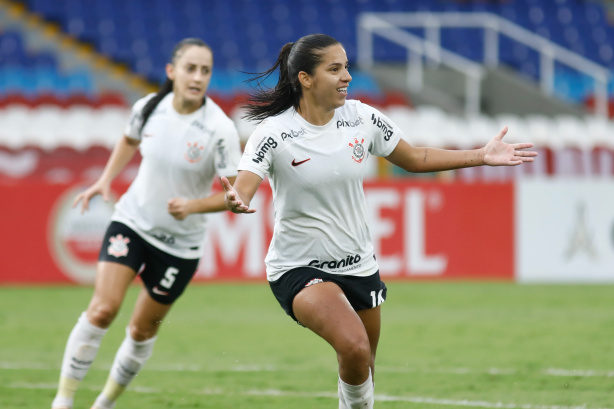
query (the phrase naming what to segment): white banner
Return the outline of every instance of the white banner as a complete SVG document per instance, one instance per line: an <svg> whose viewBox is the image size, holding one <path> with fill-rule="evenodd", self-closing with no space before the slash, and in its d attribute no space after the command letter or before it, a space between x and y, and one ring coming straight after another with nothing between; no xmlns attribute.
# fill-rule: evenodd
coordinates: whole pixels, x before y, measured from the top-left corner
<svg viewBox="0 0 614 409"><path fill-rule="evenodd" d="M593 179L589 180L573 180L543 179L518 181L516 185L516 280L522 283L554 282L561 283L614 283L614 181Z"/></svg>

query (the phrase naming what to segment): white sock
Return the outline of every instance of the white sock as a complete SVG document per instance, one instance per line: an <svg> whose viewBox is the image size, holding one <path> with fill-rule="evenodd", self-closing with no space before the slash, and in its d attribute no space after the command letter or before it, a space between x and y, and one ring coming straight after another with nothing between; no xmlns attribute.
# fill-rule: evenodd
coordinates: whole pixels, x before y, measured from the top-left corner
<svg viewBox="0 0 614 409"><path fill-rule="evenodd" d="M343 395L341 384L342 381L341 380L339 376L338 383L338 387L339 405L339 409L348 409L347 405L346 404L345 399Z"/></svg>
<svg viewBox="0 0 614 409"><path fill-rule="evenodd" d="M153 352L154 343L157 337L152 338L141 342L136 341L131 337L128 329L126 329L126 336L119 349L115 357L108 379L102 392L95 401L94 408L101 409L112 409L117 399L142 368Z"/></svg>
<svg viewBox="0 0 614 409"><path fill-rule="evenodd" d="M73 399L80 382L84 377L89 369L98 351L101 341L107 330L94 326L88 320L84 311L79 318L68 339L63 358L58 391L51 407L66 407L71 408L73 404Z"/></svg>
<svg viewBox="0 0 614 409"><path fill-rule="evenodd" d="M367 380L362 385L349 385L339 378L339 385L341 389L343 397L345 400L345 404L348 409L373 409L374 401L374 389L370 367L369 369L369 375Z"/></svg>

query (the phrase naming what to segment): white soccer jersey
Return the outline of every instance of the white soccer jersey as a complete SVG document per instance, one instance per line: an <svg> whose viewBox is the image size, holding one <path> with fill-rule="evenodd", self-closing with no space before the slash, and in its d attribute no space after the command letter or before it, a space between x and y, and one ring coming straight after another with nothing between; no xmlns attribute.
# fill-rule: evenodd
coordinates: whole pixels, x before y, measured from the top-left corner
<svg viewBox="0 0 614 409"><path fill-rule="evenodd" d="M401 137L401 131L379 111L359 101L348 100L343 107L337 109L332 120L324 126L316 126L309 123L292 108L279 115L265 119L250 136L238 169L250 171L263 178L268 175L271 183L275 210L275 221L273 237L265 260L268 280L275 281L285 272L295 267L312 266L333 274L365 276L375 273L378 268L374 255L367 220L366 203L362 184L370 155L387 156L393 151Z"/></svg>
<svg viewBox="0 0 614 409"><path fill-rule="evenodd" d="M149 118L142 132L138 132L142 122L141 112L145 104L154 94L141 99L134 104L130 120L125 130L125 135L140 141L141 163L136 178L118 202L112 219L124 223L136 231L147 241L158 248L178 257L187 258L198 258L202 255L206 220L206 214L192 214L182 221L177 220L167 212L167 201L172 198L196 199L209 196L215 175L230 177L237 175L237 165L241 156L239 137L234 124L214 101L207 97L205 105L193 113L186 115L179 114L172 106L173 93L169 93L158 105Z"/></svg>

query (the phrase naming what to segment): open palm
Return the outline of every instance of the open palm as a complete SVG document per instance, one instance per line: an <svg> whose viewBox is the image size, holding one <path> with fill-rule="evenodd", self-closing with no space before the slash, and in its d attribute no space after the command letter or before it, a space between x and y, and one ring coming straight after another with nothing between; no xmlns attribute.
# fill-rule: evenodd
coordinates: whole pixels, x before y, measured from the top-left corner
<svg viewBox="0 0 614 409"><path fill-rule="evenodd" d="M522 143L508 144L502 140L508 130L506 125L497 136L496 136L483 148L484 152L484 161L486 165L495 166L515 166L527 162L533 162L538 153L534 151L530 151L524 150L533 147L533 143Z"/></svg>

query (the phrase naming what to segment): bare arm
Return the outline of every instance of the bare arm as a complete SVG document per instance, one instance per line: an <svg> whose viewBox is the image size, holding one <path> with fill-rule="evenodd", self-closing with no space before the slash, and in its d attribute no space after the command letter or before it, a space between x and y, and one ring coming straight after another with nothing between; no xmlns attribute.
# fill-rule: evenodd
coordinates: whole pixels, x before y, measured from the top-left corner
<svg viewBox="0 0 614 409"><path fill-rule="evenodd" d="M119 174L130 161L138 149L140 141L124 136L116 143L116 144L106 165L100 178L91 186L75 198L73 202L73 207L77 206L81 201L81 213L89 209L89 201L96 195L101 194L104 200L108 202L111 183L115 177Z"/></svg>
<svg viewBox="0 0 614 409"><path fill-rule="evenodd" d="M204 213L217 212L227 210L225 203L225 192L219 192L205 198L193 199L174 198L169 200L167 206L168 211L176 220L183 220L192 213ZM231 185L235 183L236 177L231 177L227 179Z"/></svg>
<svg viewBox="0 0 614 409"><path fill-rule="evenodd" d="M483 165L498 166L513 166L528 162L532 162L537 155L537 152L524 150L534 146L530 143L508 144L502 141L507 131L507 127L504 127L499 134L492 139L487 145L479 149L469 150L450 150L412 146L404 140L400 140L393 152L385 159L409 172L419 173L449 170Z"/></svg>
<svg viewBox="0 0 614 409"><path fill-rule="evenodd" d="M225 192L225 202L228 209L235 213L254 213L256 209L250 209L249 205L259 186L263 179L255 173L248 171L239 171L239 173L233 187L225 177L221 177L221 183Z"/></svg>

